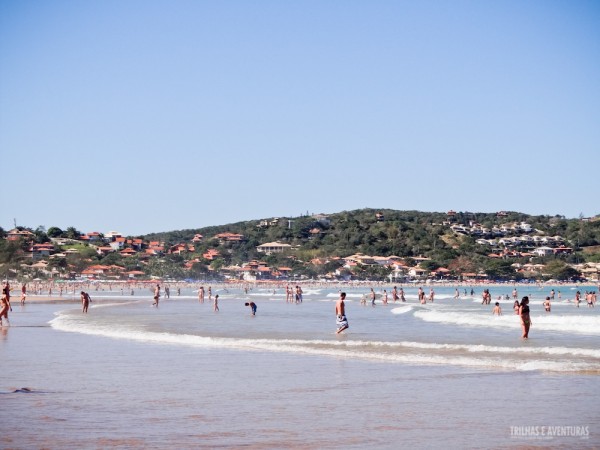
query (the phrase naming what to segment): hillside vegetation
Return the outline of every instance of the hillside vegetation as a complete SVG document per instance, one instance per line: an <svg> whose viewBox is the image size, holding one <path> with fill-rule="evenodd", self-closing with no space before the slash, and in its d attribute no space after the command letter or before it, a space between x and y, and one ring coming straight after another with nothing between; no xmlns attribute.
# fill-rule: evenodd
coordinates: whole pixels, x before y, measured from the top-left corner
<svg viewBox="0 0 600 450"><path fill-rule="evenodd" d="M492 279L544 278L573 279L580 277L582 264L600 263L600 219L566 219L560 216L533 216L516 212L504 212L496 214L459 212L439 213L382 209L361 209L330 214L294 217L267 218L224 225L156 233L128 238L125 245L114 251L101 251L111 243L100 234L100 243L80 242L85 236L72 227L64 231L55 227L31 229L22 228L31 232L27 240L12 241L0 239L0 260L2 276L47 276L51 270L59 277L84 277L86 267L100 264L124 271L135 271L150 276L190 279L217 278L231 275L227 268L244 266L255 260L273 269L276 277L281 276L279 269L285 268L284 276L316 278L324 276L348 279L383 279L389 277L393 269L390 264L348 264L350 256L390 257L405 269L417 267L426 271L422 276L439 276L435 271L442 268L448 277L460 278L465 273L484 274ZM43 270L32 264L33 245L51 241L56 245L46 260L47 266ZM266 254L258 251L257 246L273 242L290 245L289 249L281 253ZM520 244L504 243L499 237L510 235L514 238L518 224L526 228L526 240ZM548 254L534 254L542 239L558 239ZM218 237L225 232L242 236L237 240L232 241ZM124 255L122 249L130 250L130 255ZM0 228L0 237L8 234ZM182 244L183 251L173 249Z"/></svg>

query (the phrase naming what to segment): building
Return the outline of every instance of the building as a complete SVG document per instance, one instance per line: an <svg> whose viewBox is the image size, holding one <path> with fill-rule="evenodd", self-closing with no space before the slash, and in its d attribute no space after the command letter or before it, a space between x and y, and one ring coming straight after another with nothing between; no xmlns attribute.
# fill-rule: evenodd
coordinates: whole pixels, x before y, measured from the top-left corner
<svg viewBox="0 0 600 450"><path fill-rule="evenodd" d="M275 242L268 243L262 244L256 247L258 252L269 254L274 253L281 253L290 250L292 247L288 244Z"/></svg>

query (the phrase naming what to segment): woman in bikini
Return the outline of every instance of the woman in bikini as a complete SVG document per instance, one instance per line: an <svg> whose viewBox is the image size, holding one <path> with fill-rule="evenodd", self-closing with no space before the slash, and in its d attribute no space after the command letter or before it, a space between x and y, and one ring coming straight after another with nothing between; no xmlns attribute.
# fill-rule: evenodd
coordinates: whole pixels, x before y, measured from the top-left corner
<svg viewBox="0 0 600 450"><path fill-rule="evenodd" d="M528 335L530 328L532 324L530 317L529 300L528 296L523 296L520 306L519 311L523 333L522 338L524 339L528 339Z"/></svg>

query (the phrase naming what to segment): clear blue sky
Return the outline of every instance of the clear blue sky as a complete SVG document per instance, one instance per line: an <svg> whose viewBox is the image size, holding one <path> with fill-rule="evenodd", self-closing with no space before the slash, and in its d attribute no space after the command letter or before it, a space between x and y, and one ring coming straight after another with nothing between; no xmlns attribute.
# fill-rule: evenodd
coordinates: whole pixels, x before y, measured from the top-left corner
<svg viewBox="0 0 600 450"><path fill-rule="evenodd" d="M278 216L295 216L305 213L330 213L366 207L430 211L479 211L514 210L533 214L592 215L599 214L600 112L600 1L151 1L5 1L0 2L0 226L10 230L14 218L22 226L74 226L83 232L115 230L130 235L190 228Z"/></svg>

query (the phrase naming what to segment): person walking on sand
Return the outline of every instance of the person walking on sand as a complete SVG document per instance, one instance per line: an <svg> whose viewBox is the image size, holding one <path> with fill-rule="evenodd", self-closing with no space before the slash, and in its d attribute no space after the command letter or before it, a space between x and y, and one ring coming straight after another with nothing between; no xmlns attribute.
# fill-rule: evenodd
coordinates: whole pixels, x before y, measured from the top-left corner
<svg viewBox="0 0 600 450"><path fill-rule="evenodd" d="M523 296L520 306L519 311L523 333L522 338L524 339L528 339L528 335L530 328L532 324L530 317L529 300L528 296Z"/></svg>
<svg viewBox="0 0 600 450"><path fill-rule="evenodd" d="M219 311L218 302L219 295L217 294L214 299L213 306L214 313Z"/></svg>
<svg viewBox="0 0 600 450"><path fill-rule="evenodd" d="M158 307L160 296L160 286L157 282L155 289L154 290L154 295L153 297L154 301L152 305Z"/></svg>
<svg viewBox="0 0 600 450"><path fill-rule="evenodd" d="M87 292L81 291L81 293L82 311L83 313L87 313L88 311L89 303L91 302L91 298Z"/></svg>
<svg viewBox="0 0 600 450"><path fill-rule="evenodd" d="M339 298L336 303L335 307L336 319L336 323L337 329L336 334L341 333L349 327L347 319L345 313L345 305L344 301L346 297L346 292L341 292Z"/></svg>

